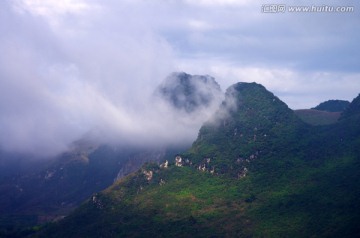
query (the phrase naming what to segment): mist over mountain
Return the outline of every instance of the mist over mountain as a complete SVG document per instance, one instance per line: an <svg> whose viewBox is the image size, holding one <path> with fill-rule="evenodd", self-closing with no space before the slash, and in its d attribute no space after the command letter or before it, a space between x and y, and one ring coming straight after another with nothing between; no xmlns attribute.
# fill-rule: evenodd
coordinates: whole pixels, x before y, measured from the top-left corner
<svg viewBox="0 0 360 238"><path fill-rule="evenodd" d="M227 90L225 99L212 119L206 122L201 128L197 139L188 151L174 155L173 159L160 164L150 163L143 165L141 169L118 181L107 189L92 196L69 216L44 228L32 237L97 237L101 235L109 237L291 237L357 237L360 233L358 222L360 218L359 152L360 144L359 108L360 95L354 99L338 122L320 127L305 123L284 103L261 85L254 83L239 83L232 86Z"/></svg>
<svg viewBox="0 0 360 238"><path fill-rule="evenodd" d="M174 107L180 110L184 110L189 113L200 110L205 109L214 105L219 105L223 97L219 84L215 80L214 78L207 75L206 76L198 75L190 75L186 73L182 72L180 73L174 73L167 77L167 79L157 88L157 93Z"/></svg>
<svg viewBox="0 0 360 238"><path fill-rule="evenodd" d="M30 99L22 99L28 94L36 93L36 89L30 89L16 98L16 105L11 105L12 99L2 100L4 112L0 117L1 124L0 147L4 151L28 154L32 154L33 157L51 157L67 150L74 141L85 138L97 144L110 144L115 146L150 147L161 145L165 146L169 145L190 144L196 137L198 128L216 109L223 96L219 86L214 79L208 76L195 76L184 73L174 73L167 77L164 83L159 87L155 82L152 86L134 85L127 93L131 99L119 92L115 94L108 92L109 88L104 88L101 92L91 86L71 88L73 96L61 95L54 102L50 101L43 107ZM34 110L22 110L22 106L27 108L28 102ZM109 83L114 91L117 84ZM161 96L158 92L160 87L163 90ZM20 104L23 100L25 105Z"/></svg>
<svg viewBox="0 0 360 238"><path fill-rule="evenodd" d="M268 19L268 15L260 12L257 2L217 1L213 3L209 1L193 2L189 1L169 2L158 1L146 3L142 1L89 1L77 0L67 2L27 0L3 0L0 9L0 49L3 53L0 57L0 147L9 152L32 153L37 156L48 157L66 151L72 142L92 133L99 143L151 144L153 140L177 143L181 140L192 140L196 137L185 126L181 128L170 123L182 117L153 104L152 97L154 90L169 72L181 70L195 74L212 74L222 87L227 87L235 82L247 80L261 83L274 91L292 107L298 108L333 97L348 98L359 90L357 53L358 31L349 30L358 23L358 19L353 13L342 19L338 14L327 15L327 21L318 20L323 14L314 14L301 26L302 32L293 32L292 15L283 15L279 18ZM334 35L331 22L340 22L345 26L340 35ZM331 47L321 41L313 41L307 36L308 28L320 39L329 39ZM286 27L274 31L266 31L279 22L287 22ZM304 52L300 55L294 44L317 50ZM276 48L278 44L288 47L274 56L272 49ZM263 21L243 21L248 18L252 19L257 14ZM325 51L329 53L326 61L320 59ZM282 29L291 34L287 38L281 33ZM322 27L315 27L313 22L317 22ZM167 136L169 131L175 131L171 136ZM306 95L301 101L298 95ZM182 122L191 125L192 120ZM126 9L137 9L133 13ZM163 126L157 127L155 121ZM280 37L274 42L274 36ZM315 62L309 64L309 58ZM337 51L327 51L331 48Z"/></svg>
<svg viewBox="0 0 360 238"><path fill-rule="evenodd" d="M347 7L339 1L317 0L314 5L340 9L341 12L311 13L302 11L290 13L291 5L299 5L297 0L288 0L283 14L268 14L267 3L245 0L183 0L179 1L107 0L0 0L0 237L16 238L31 235L47 237L157 237L360 237L359 140L359 98L355 99L344 109L342 102L327 102L318 109L292 110L312 107L329 99L351 100L360 90L360 34L359 1L351 0ZM227 90L224 95L218 86Z"/></svg>
<svg viewBox="0 0 360 238"><path fill-rule="evenodd" d="M200 126L219 105L223 95L219 86L214 79L208 76L192 75L184 73L172 73L159 88L169 90L176 89L171 94L177 99L182 99L182 106L174 106L173 99L166 94L161 94L157 89L152 96L153 113L166 113L157 115L158 120L152 122L156 128L169 129L165 123L166 121L175 127L166 133L168 137L178 136L167 141L159 140L153 133L153 141L149 143L130 143L133 138L120 142L107 144L108 140L97 140L95 133L88 133L79 140L73 142L66 151L52 158L40 160L34 155L11 153L0 151L0 220L3 225L0 225L0 237L1 230L11 226L20 227L35 225L61 218L67 215L83 201L94 193L103 190L114 182L137 170L146 162L159 162L169 158L169 156L185 150L191 146ZM184 134L193 136L188 138L180 138ZM185 126L187 131L176 134L179 129L185 130ZM191 111L184 109L191 107ZM146 118L150 120L156 118Z"/></svg>

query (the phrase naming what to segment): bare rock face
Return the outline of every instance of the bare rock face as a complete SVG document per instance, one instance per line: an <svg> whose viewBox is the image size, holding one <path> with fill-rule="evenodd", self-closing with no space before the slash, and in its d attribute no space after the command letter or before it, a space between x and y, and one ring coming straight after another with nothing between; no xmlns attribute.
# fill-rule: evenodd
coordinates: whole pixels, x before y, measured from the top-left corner
<svg viewBox="0 0 360 238"><path fill-rule="evenodd" d="M144 170L143 173L144 174L147 181L151 181L153 177L153 171L152 170L146 171L148 170Z"/></svg>
<svg viewBox="0 0 360 238"><path fill-rule="evenodd" d="M175 159L175 166L180 167L184 166L183 165L183 160L181 156L176 156Z"/></svg>

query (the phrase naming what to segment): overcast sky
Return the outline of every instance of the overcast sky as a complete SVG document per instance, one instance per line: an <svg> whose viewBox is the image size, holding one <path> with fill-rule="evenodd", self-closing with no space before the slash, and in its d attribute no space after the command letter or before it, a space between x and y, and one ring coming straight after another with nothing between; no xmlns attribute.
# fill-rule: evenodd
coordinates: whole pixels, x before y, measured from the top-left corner
<svg viewBox="0 0 360 238"><path fill-rule="evenodd" d="M146 143L155 140L174 141L195 139L197 132L189 132L200 126L203 120L181 119L162 108L150 108L149 99L154 89L173 71L184 71L191 74L207 74L213 76L225 91L228 86L239 81L260 83L294 109L309 108L329 99L340 99L351 100L360 93L360 2L356 0L337 1L327 0L284 0L280 1L250 0L38 0L1 0L0 5L0 144L3 149L50 153L62 151L72 141L91 131L101 131L101 136ZM286 8L293 6L353 6L355 11L345 13L333 12L291 13ZM286 4L285 13L262 13L263 4Z"/></svg>

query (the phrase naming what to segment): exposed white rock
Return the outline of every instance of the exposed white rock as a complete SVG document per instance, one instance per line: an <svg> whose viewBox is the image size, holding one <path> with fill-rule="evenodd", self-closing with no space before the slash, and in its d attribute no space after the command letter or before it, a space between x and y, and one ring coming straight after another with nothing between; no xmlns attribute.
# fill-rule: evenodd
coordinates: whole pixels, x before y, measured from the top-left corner
<svg viewBox="0 0 360 238"><path fill-rule="evenodd" d="M168 168L168 163L167 159L164 163L160 164L160 168Z"/></svg>
<svg viewBox="0 0 360 238"><path fill-rule="evenodd" d="M181 156L176 156L175 159L175 165L179 167L182 167L183 165L183 160Z"/></svg>
<svg viewBox="0 0 360 238"><path fill-rule="evenodd" d="M206 170L206 165L205 164L201 164L198 166L198 170L205 172Z"/></svg>
<svg viewBox="0 0 360 238"><path fill-rule="evenodd" d="M147 181L150 181L153 177L153 171L149 170L151 171L148 171L144 170L143 173L145 176Z"/></svg>

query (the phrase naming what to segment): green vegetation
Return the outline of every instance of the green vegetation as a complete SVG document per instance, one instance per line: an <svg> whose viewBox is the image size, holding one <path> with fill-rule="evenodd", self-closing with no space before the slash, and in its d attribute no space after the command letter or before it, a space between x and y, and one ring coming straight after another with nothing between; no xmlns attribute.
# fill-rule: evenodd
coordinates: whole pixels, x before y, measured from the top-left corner
<svg viewBox="0 0 360 238"><path fill-rule="evenodd" d="M146 164L139 170L100 193L95 194L68 217L60 221L43 227L34 237L238 237L358 237L360 233L358 223L360 216L360 112L358 104L359 96L336 124L321 126L312 126L301 121L286 105L260 85L254 83L248 84L243 83L234 85L227 92L227 97L214 120L210 121L200 129L199 136L190 150L178 156L166 166L155 164Z"/></svg>

